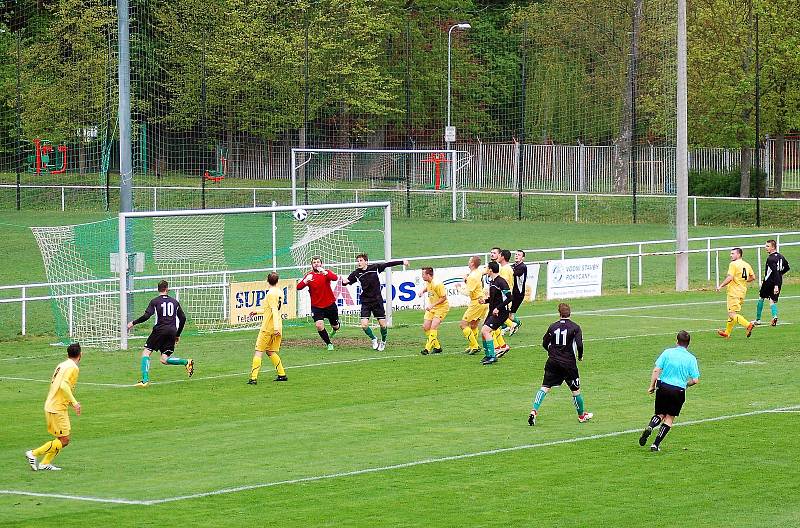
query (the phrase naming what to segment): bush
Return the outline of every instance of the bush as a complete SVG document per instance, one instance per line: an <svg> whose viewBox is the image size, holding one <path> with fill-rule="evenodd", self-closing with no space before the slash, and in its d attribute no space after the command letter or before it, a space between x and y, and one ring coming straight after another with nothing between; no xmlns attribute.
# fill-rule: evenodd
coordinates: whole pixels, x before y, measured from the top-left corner
<svg viewBox="0 0 800 528"><path fill-rule="evenodd" d="M725 172L711 171L689 171L689 195L696 196L707 196L738 197L739 193L741 180L739 170L734 170ZM758 178L756 169L752 168L750 172L750 196L755 197L760 189L759 196L764 196L764 183L766 175L762 170Z"/></svg>

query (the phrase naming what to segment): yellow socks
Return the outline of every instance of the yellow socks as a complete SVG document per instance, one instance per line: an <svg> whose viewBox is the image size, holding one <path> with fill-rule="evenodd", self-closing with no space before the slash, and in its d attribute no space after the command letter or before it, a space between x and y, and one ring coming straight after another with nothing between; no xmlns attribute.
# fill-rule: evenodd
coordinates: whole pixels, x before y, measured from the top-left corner
<svg viewBox="0 0 800 528"><path fill-rule="evenodd" d="M504 338L500 329L496 330L495 329L492 333L493 339L495 343L495 348L500 347L502 347L506 345Z"/></svg>
<svg viewBox="0 0 800 528"><path fill-rule="evenodd" d="M35 457L45 456L41 459L41 464L45 465L50 463L60 451L63 447L61 441L57 438L47 442L38 448L31 451Z"/></svg>
<svg viewBox="0 0 800 528"><path fill-rule="evenodd" d="M468 341L469 347L471 349L479 349L475 331L470 327L468 326L464 328L463 327L462 332L464 336Z"/></svg>
<svg viewBox="0 0 800 528"><path fill-rule="evenodd" d="M431 329L429 333L429 338L431 341L431 346L434 348L441 348L441 345L438 339L438 329Z"/></svg>
<svg viewBox="0 0 800 528"><path fill-rule="evenodd" d="M285 376L286 374L281 361L280 357L277 352L274 352L269 355L269 357L279 376Z"/></svg>
<svg viewBox="0 0 800 528"><path fill-rule="evenodd" d="M426 344L425 345L425 349L429 351L431 351L434 347L434 330L430 330L426 332L427 338Z"/></svg>
<svg viewBox="0 0 800 528"><path fill-rule="evenodd" d="M751 323L745 318L739 314L737 314L736 321L737 322L742 326L746 328Z"/></svg>
<svg viewBox="0 0 800 528"><path fill-rule="evenodd" d="M250 377L253 380L257 380L258 376L262 363L262 358L259 356L254 356L252 362Z"/></svg>
<svg viewBox="0 0 800 528"><path fill-rule="evenodd" d="M729 335L730 335L735 324L735 320L730 318L727 321L726 326L725 333Z"/></svg>

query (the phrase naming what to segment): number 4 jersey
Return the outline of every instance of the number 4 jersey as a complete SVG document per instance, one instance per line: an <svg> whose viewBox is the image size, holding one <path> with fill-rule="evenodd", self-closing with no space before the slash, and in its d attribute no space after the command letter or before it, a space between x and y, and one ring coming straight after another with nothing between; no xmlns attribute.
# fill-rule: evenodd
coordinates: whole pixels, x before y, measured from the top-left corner
<svg viewBox="0 0 800 528"><path fill-rule="evenodd" d="M549 358L565 366L576 365L576 356L582 360L583 352L582 332L580 326L568 319L561 319L550 325L543 338L542 346L548 351Z"/></svg>

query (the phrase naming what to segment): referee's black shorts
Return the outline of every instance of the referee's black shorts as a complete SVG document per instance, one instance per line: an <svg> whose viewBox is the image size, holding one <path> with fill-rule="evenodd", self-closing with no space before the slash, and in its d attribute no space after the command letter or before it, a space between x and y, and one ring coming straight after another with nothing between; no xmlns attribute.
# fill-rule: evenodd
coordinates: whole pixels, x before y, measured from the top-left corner
<svg viewBox="0 0 800 528"><path fill-rule="evenodd" d="M761 286L759 296L763 299L770 299L774 302L777 302L780 294L780 287L778 294L774 294L775 284L768 281L765 281Z"/></svg>
<svg viewBox="0 0 800 528"><path fill-rule="evenodd" d="M524 293L520 293L515 291L512 295L512 301L510 309L510 313L516 314L521 305L524 300Z"/></svg>
<svg viewBox="0 0 800 528"><path fill-rule="evenodd" d="M680 412L685 401L685 389L683 388L660 382L657 383L657 389L655 395L655 414L664 415L679 416Z"/></svg>
<svg viewBox="0 0 800 528"><path fill-rule="evenodd" d="M327 307L321 308L311 305L312 318L315 322L326 319L330 322L331 326L335 327L339 326L339 315L336 303L334 303Z"/></svg>

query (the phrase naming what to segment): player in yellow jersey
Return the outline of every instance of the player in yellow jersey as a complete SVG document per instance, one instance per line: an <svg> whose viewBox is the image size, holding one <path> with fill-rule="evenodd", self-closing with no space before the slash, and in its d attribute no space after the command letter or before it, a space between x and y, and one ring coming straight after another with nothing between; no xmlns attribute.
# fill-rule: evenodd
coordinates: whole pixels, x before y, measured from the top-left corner
<svg viewBox="0 0 800 528"><path fill-rule="evenodd" d="M33 471L42 470L56 471L62 469L52 464L53 460L60 451L70 443L71 426L68 411L70 405L75 409L76 415L81 415L81 404L77 401L72 392L77 382L81 357L81 347L77 342L67 346L67 354L68 358L57 366L52 376L49 391L44 407L48 432L56 438L33 450L29 450L24 454ZM36 461L39 456L43 457L40 463Z"/></svg>
<svg viewBox="0 0 800 528"><path fill-rule="evenodd" d="M267 278L269 288L264 301L263 317L262 324L257 339L251 367L251 371L247 384L256 385L262 362L262 357L265 352L276 369L277 375L274 381L288 381L279 353L282 337L282 319L280 311L282 304L283 294L282 289L277 287L279 277L277 273L271 271Z"/></svg>
<svg viewBox="0 0 800 528"><path fill-rule="evenodd" d="M718 330L718 334L724 338L729 338L734 325L738 323L746 328L746 337L750 337L754 325L740 314L749 283L753 281L755 277L752 267L742 259L742 249L737 247L730 251L731 262L728 269L726 278L715 290L719 292L722 288L727 286L727 304L728 318L725 330Z"/></svg>
<svg viewBox="0 0 800 528"><path fill-rule="evenodd" d="M442 348L438 338L438 329L442 322L446 317L450 308L445 288L442 282L434 280L434 271L432 267L424 267L422 270L422 278L426 284L425 288L420 292L420 295L427 293L427 303L425 310L423 325L423 329L427 337L427 341L424 348L421 352L422 356L431 353L437 354L442 352Z"/></svg>
<svg viewBox="0 0 800 528"><path fill-rule="evenodd" d="M470 303L464 314L460 323L461 330L468 342L468 348L464 351L472 356L481 350L477 340L479 321L485 318L488 312L488 306L485 302L485 296L483 288L483 271L481 268L481 258L478 256L473 256L468 260L469 273L465 280L466 282L465 290L467 295L470 299Z"/></svg>

